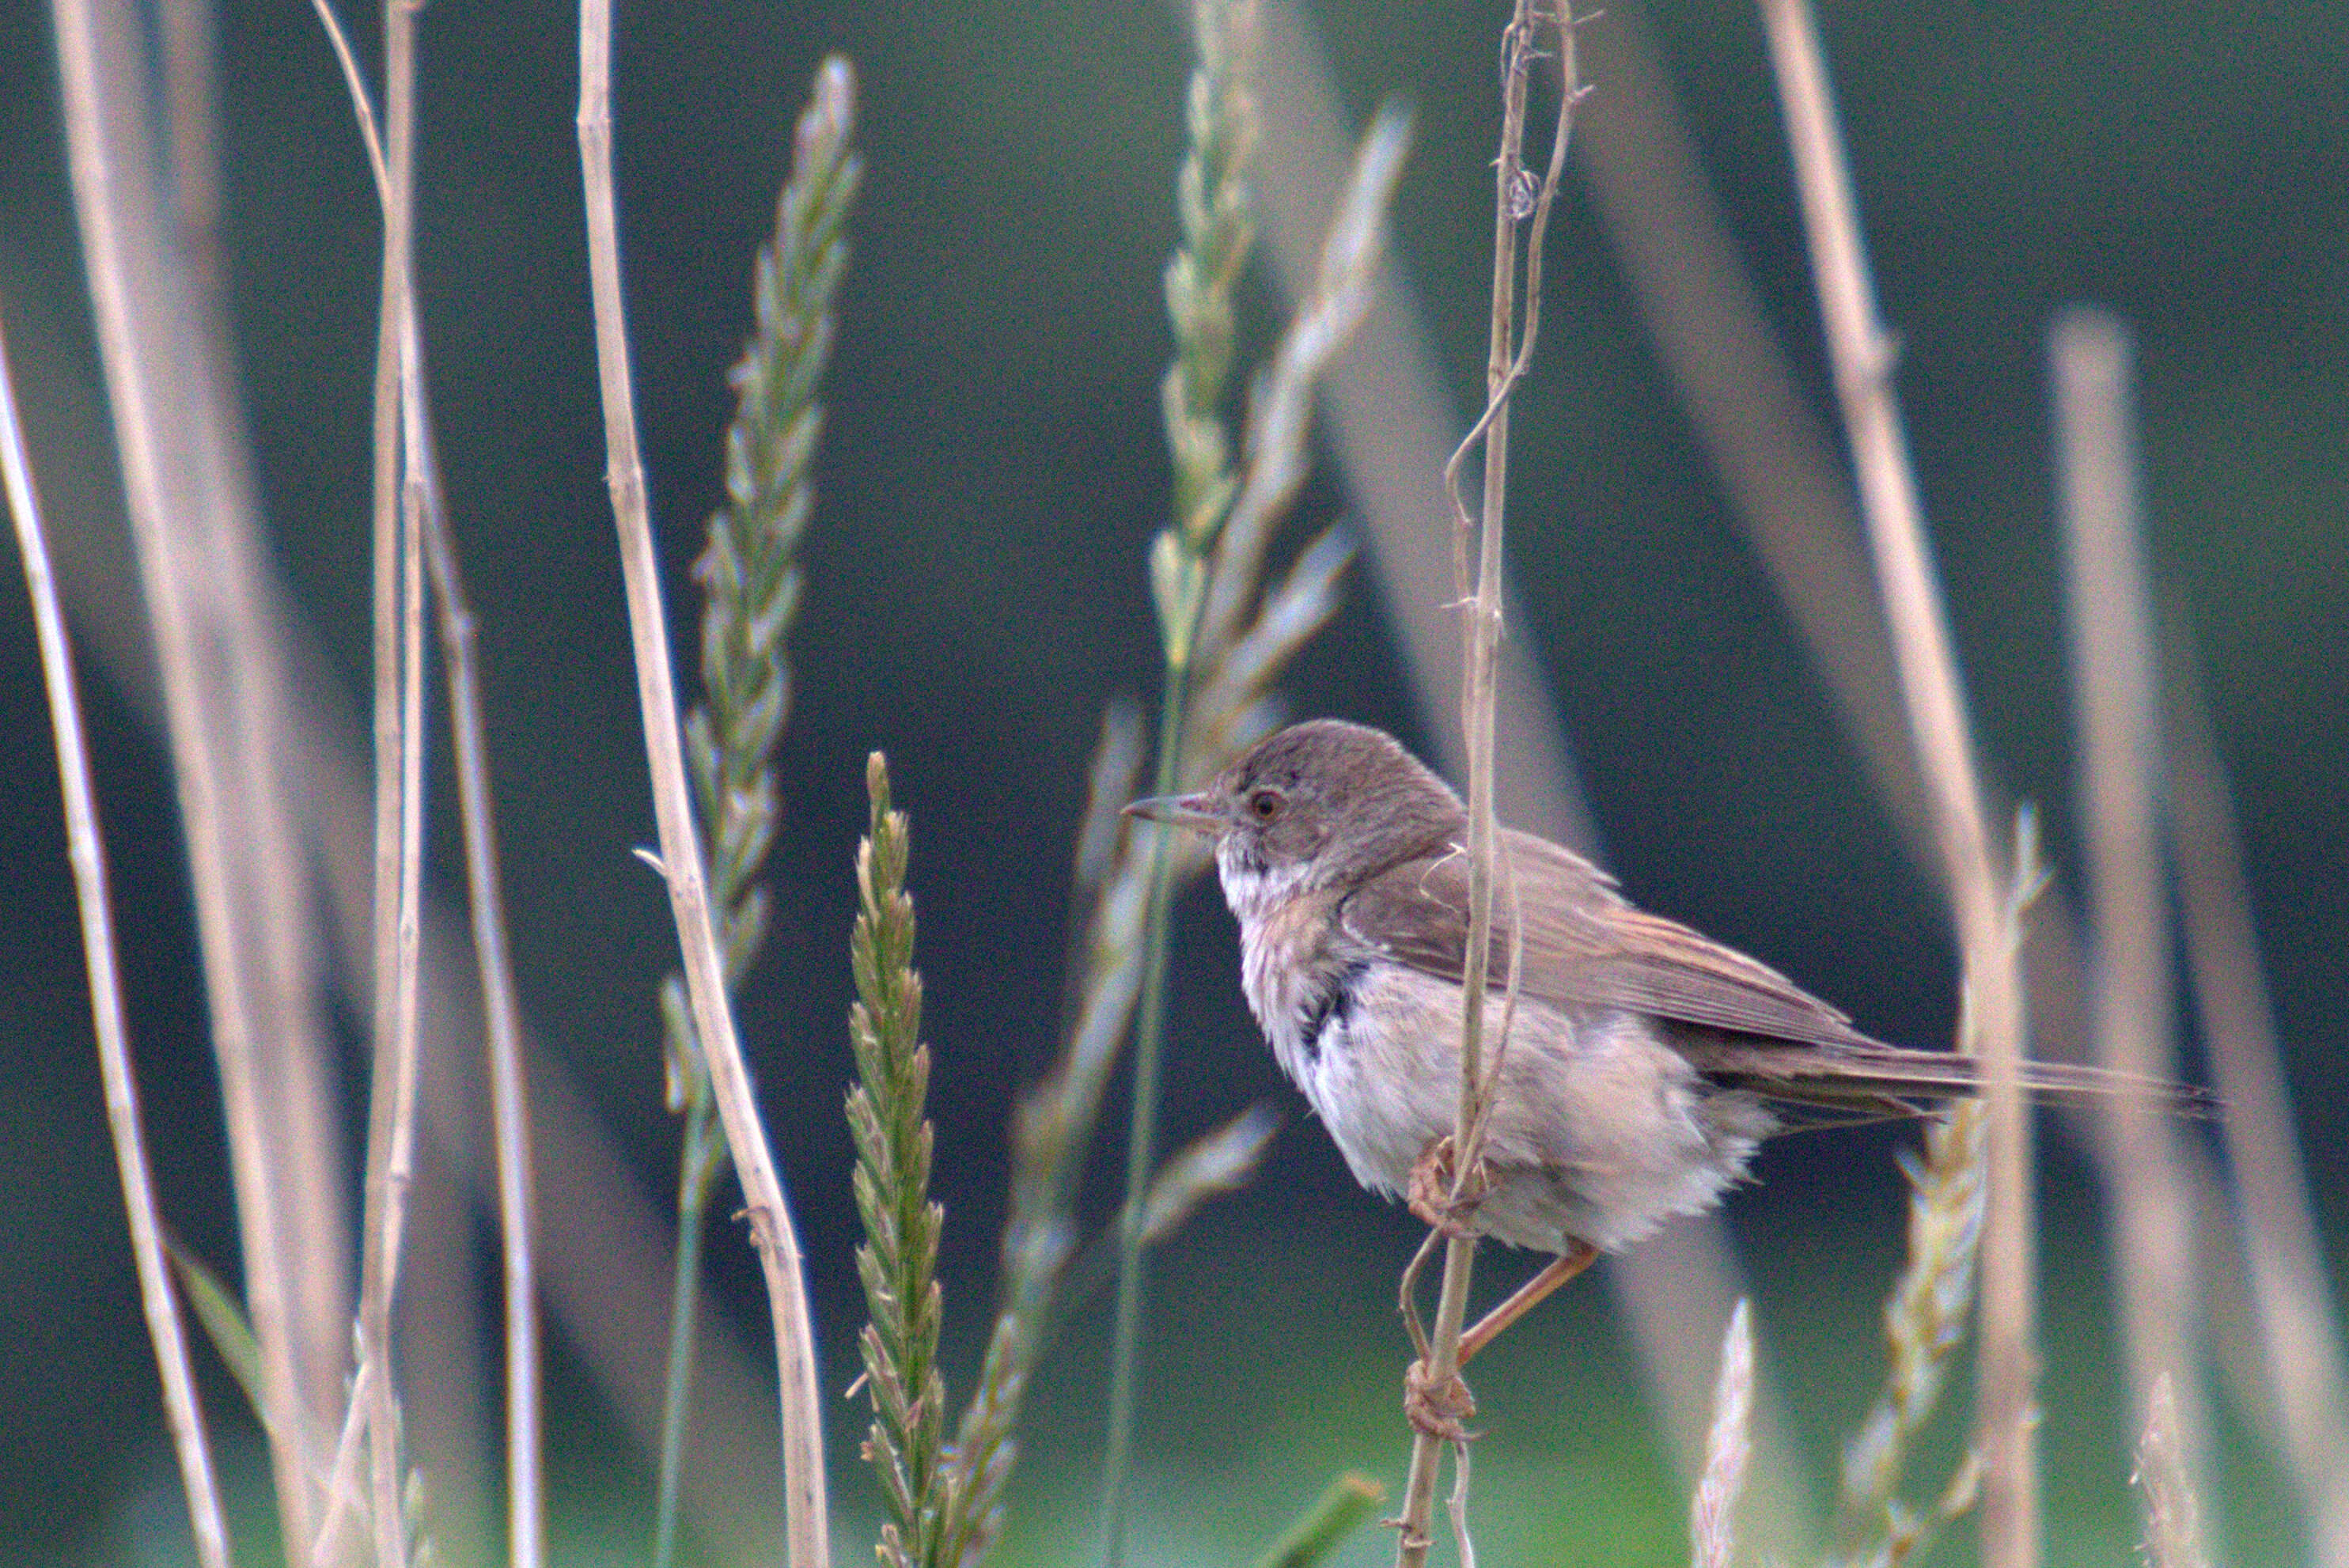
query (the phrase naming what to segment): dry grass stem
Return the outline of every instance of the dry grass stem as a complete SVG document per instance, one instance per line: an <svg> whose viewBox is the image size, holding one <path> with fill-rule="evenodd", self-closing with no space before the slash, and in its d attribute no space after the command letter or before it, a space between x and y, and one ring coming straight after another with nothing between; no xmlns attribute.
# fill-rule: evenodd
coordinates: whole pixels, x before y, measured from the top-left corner
<svg viewBox="0 0 2349 1568"><path fill-rule="evenodd" d="M677 700L636 422L619 263L616 202L611 156L611 6L608 0L583 0L581 10L581 89L577 122L585 191L591 277L607 453L607 477L618 533L665 879L678 932L694 1022L738 1173L765 1277L779 1360L790 1562L793 1568L823 1568L829 1558L820 1402L799 1243L761 1121L728 1001L682 751Z"/></svg>
<svg viewBox="0 0 2349 1568"><path fill-rule="evenodd" d="M1751 1435L1755 1358L1749 1303L1742 1297L1733 1309L1723 1338L1713 1403L1714 1413L1706 1441L1704 1460L1691 1503L1692 1561L1695 1568L1731 1568L1734 1559L1734 1520L1752 1449Z"/></svg>
<svg viewBox="0 0 2349 1568"><path fill-rule="evenodd" d="M35 618L57 757L71 867L75 877L92 1012L108 1114L148 1330L157 1357L165 1408L200 1563L206 1568L230 1568L232 1555L200 1401L171 1285L161 1221L147 1155L122 996L105 859L71 651L51 569L5 343L0 335L0 472L15 522Z"/></svg>
<svg viewBox="0 0 2349 1568"><path fill-rule="evenodd" d="M2282 1457L2309 1532L2312 1561L2327 1568L2349 1568L2349 1369L2344 1366L2340 1314L2313 1206L2264 975L2229 786L2194 670L2191 639L2181 615L2169 619L2165 745L2169 783L2168 811L2184 952L2215 1086L2228 1105L2220 1128L2236 1186L2235 1206Z"/></svg>
<svg viewBox="0 0 2349 1568"><path fill-rule="evenodd" d="M467 872L470 919L481 990L500 1224L504 1340L509 1560L513 1568L537 1568L545 1556L536 1262L533 1243L537 1226L527 1084L521 1036L520 1004L510 960L487 749L474 656L475 625L435 485L425 515L424 542L432 578L449 696L452 750ZM429 479L435 472L428 453L424 468Z"/></svg>
<svg viewBox="0 0 2349 1568"><path fill-rule="evenodd" d="M1964 702L1892 385L1897 349L1878 316L1823 58L1806 0L1762 0L1761 9L1785 111L1826 335L1908 712L1951 898L1964 967L1964 991L1977 1025L1990 1125L1978 1432L1984 1464L1982 1537L1985 1568L2030 1568L2038 1552L2035 1440L2030 1417L2035 1378L2029 1142L2017 1078L2023 1026L2017 955L2002 929L1999 881Z"/></svg>
<svg viewBox="0 0 2349 1568"><path fill-rule="evenodd" d="M2048 337L2060 501L2064 528L2075 717L2080 738L2077 795L2085 841L2089 980L2095 1042L2103 1064L2147 1083L2176 1077L2172 951L2158 797L2164 774L2151 590L2138 501L2131 342L2123 324L2102 312L2074 310L2058 318ZM2177 1122L2147 1093L2114 1096L2098 1106L2101 1150L2134 1409L2146 1418L2156 1381L2168 1376L2175 1405L2168 1429L2190 1469L2207 1450L2197 1366L2198 1283L2188 1230L2192 1204Z"/></svg>
<svg viewBox="0 0 2349 1568"><path fill-rule="evenodd" d="M420 380L411 266L416 64L413 9L395 4L385 11L384 242L376 385L374 565L376 801L373 1019L374 1069L370 1087L358 1331L362 1376L354 1383L354 1404L364 1390L370 1465L370 1519L378 1563L406 1564L409 1551L401 1496L404 1475L392 1326L414 1153L418 1044L416 1026L423 776L421 757L422 589L418 518L421 490L418 434Z"/></svg>
<svg viewBox="0 0 2349 1568"><path fill-rule="evenodd" d="M1532 351L1539 317L1542 239L1563 160L1578 82L1574 65L1574 19L1568 5L1538 21L1531 0L1520 0L1503 36L1503 109L1495 171L1495 230L1485 408L1446 467L1446 482L1453 498L1455 589L1463 603L1463 724L1466 748L1470 920L1463 974L1485 975L1490 951L1496 841L1494 769L1497 650L1501 634L1509 398ZM1479 1179L1477 1159L1489 1094L1483 1040L1485 986L1464 985L1460 1088L1454 1146L1453 1200L1466 1199ZM1476 1246L1473 1235L1448 1235L1433 1327L1410 1377L1421 1387L1442 1390L1454 1384ZM1423 1428L1414 1433L1398 1539L1397 1568L1420 1568L1426 1559L1443 1439ZM1565 73L1547 174L1536 177L1521 163L1532 65L1542 43L1554 41ZM1472 521L1459 497L1458 472L1471 444L1482 441L1485 490L1479 517ZM1465 1524L1466 1446L1454 1441L1454 1531L1464 1563L1472 1550ZM1473 598L1466 581L1471 533L1478 533L1477 573ZM1518 246L1526 246L1521 342Z"/></svg>
<svg viewBox="0 0 2349 1568"><path fill-rule="evenodd" d="M288 1257L296 1250L276 1188L272 1118L264 1112L257 1011L269 1002L255 905L268 896L248 888L227 849L223 805L234 776L225 732L213 728L210 667L200 655L199 608L191 602L191 570L176 508L200 500L179 488L160 428L170 414L162 377L177 340L157 326L158 208L133 110L142 97L124 84L144 79L129 60L128 20L87 0L55 0L53 6L72 181L134 542L154 636L206 975L214 1050L220 1068L243 1249L247 1302L261 1356L271 1457L288 1562L305 1556L315 1495Z"/></svg>

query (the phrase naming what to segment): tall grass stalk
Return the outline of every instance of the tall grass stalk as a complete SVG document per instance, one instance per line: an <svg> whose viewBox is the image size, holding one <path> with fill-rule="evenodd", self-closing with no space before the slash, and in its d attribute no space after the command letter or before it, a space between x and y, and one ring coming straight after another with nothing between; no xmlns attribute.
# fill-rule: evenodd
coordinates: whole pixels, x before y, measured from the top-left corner
<svg viewBox="0 0 2349 1568"><path fill-rule="evenodd" d="M862 181L862 160L852 150L855 81L846 60L832 56L821 65L793 136L792 165L780 191L773 239L760 251L753 278L753 335L729 378L739 397L725 444L726 503L712 516L694 575L705 592L700 664L706 700L687 717L685 738L701 821L710 836L710 876L728 986L739 985L764 943L768 901L759 881L774 832L778 794L772 759L792 708L792 679L783 645L795 623L804 582L796 557L813 507L812 464L825 420L815 397L832 356L836 294L849 257L845 225ZM653 1550L654 1568L667 1568L675 1555L689 1388L696 1357L696 1305L709 1199L727 1158L683 981L672 975L662 988L667 1099L684 1118L676 1201L677 1223Z"/></svg>
<svg viewBox="0 0 2349 1568"><path fill-rule="evenodd" d="M247 800L264 830L243 859L230 855L225 804L241 778L230 738L215 727L217 693L198 654L203 634L222 631L191 599L191 549L177 509L219 499L183 481L171 398L186 397L191 385L163 386L187 344L164 323L155 286L167 269L137 111L144 73L124 32L88 0L52 0L71 180L133 540L161 679L173 773L187 847L215 1057L221 1076L249 1311L260 1353L269 1445L285 1559L301 1562L308 1553L316 1492L294 1281L286 1263L299 1250L291 1222L300 1197L277 1191L277 1162L285 1119L264 1113L262 1019L271 1002L263 944L271 887L249 887L241 877L267 848L268 797Z"/></svg>
<svg viewBox="0 0 2349 1568"><path fill-rule="evenodd" d="M424 470L434 481L425 516L424 543L431 576L449 696L452 763L457 784L468 885L469 913L481 994L500 1228L506 1430L508 1559L513 1568L537 1568L543 1561L545 1520L536 1251L537 1212L520 1001L512 966L495 829L487 741L474 654L476 624L440 500L440 491L428 449Z"/></svg>
<svg viewBox="0 0 2349 1568"><path fill-rule="evenodd" d="M1468 758L1469 931L1462 974L1482 977L1488 972L1497 838L1494 799L1495 664L1501 624L1510 397L1527 366L1538 335L1543 240L1563 165L1578 86L1572 9L1561 3L1554 16L1538 19L1532 0L1519 0L1503 36L1503 112L1497 161L1486 407L1446 465L1446 486L1453 501L1455 589L1464 607L1464 724ZM1451 1202L1461 1207L1480 1186L1479 1151L1495 1073L1484 1062L1484 984L1463 985L1461 1073L1451 1172ZM1457 1385L1460 1341L1476 1250L1473 1234L1447 1234L1436 1315L1427 1347L1409 1376L1415 1387L1444 1392ZM1426 1561L1443 1438L1424 1425L1414 1433L1398 1542L1398 1568L1417 1568ZM1539 178L1522 164L1526 104L1534 58L1546 40L1540 24L1548 21L1564 73L1549 163ZM1467 452L1482 442L1483 504L1473 520L1461 496L1460 475ZM1464 1561L1472 1550L1464 1529L1466 1439L1455 1434L1455 1527ZM1467 581L1471 535L1476 538L1477 572L1473 595ZM1520 330L1519 244L1526 246ZM1442 1402L1464 1408L1464 1391ZM1517 977L1513 955L1508 984L1513 998ZM1403 1288L1408 1301L1414 1280L1407 1270Z"/></svg>
<svg viewBox="0 0 2349 1568"><path fill-rule="evenodd" d="M2057 318L2048 335L2059 494L2064 539L2075 717L2079 738L2076 795L2084 838L2089 988L2096 1052L2103 1064L2147 1082L2177 1076L2173 954L2161 837L2160 686L2151 586L2137 484L2132 347L2127 327L2108 314L2075 307ZM2199 1370L2199 1284L2189 1233L2192 1186L2177 1123L2148 1094L2122 1094L2099 1106L2098 1127L2123 1336L2137 1420L2149 1422L2154 1385L2168 1376L2173 1406L2164 1428L2190 1475L2208 1456L2205 1409Z"/></svg>
<svg viewBox="0 0 2349 1568"><path fill-rule="evenodd" d="M1192 13L1197 62L1188 88L1189 148L1178 178L1183 242L1167 268L1164 292L1178 353L1163 384L1162 402L1174 472L1171 526L1156 539L1149 566L1164 658L1154 794L1174 794L1180 784L1186 704L1211 552L1236 492L1223 413L1232 360L1236 286L1255 237L1243 179L1255 132L1247 82L1257 24L1250 0L1199 0ZM1149 852L1140 999L1134 1031L1123 1205L1119 1222L1118 1278L1102 1489L1101 1558L1113 1568L1122 1559L1139 1382L1140 1333L1143 1311L1143 1221L1154 1150L1174 878L1174 827L1156 824L1147 830Z"/></svg>
<svg viewBox="0 0 2349 1568"><path fill-rule="evenodd" d="M2238 826L2185 622L2174 614L2166 637L2165 753L2168 762L2170 854L2177 872L2182 946L2214 1082L2229 1108L2220 1126L2234 1181L2247 1282L2253 1301L2282 1458L2307 1527L2312 1561L2327 1568L2349 1568L2349 1468L2339 1461L2349 1449L2349 1366L2344 1366L2341 1313L2328 1274L2261 962Z"/></svg>
<svg viewBox="0 0 2349 1568"><path fill-rule="evenodd" d="M1247 79L1257 21L1252 3L1204 0L1194 11L1199 58L1190 87L1191 148L1179 179L1184 242L1166 270L1166 295L1178 350L1162 394L1175 478L1172 523L1154 542L1150 574L1165 664L1155 775L1158 794L1197 785L1272 726L1267 686L1333 609L1335 583L1351 552L1332 531L1309 545L1273 592L1263 591L1265 554L1305 475L1313 389L1361 317L1381 253L1381 229L1406 139L1401 116L1385 110L1364 138L1325 241L1316 284L1251 387L1236 469L1223 409L1231 366L1235 286L1254 234L1242 173L1255 126ZM1138 1391L1144 1253L1167 1190L1154 1173L1158 1067L1164 1030L1166 953L1174 887L1205 860L1167 828L1151 827L1138 836L1138 920L1129 955L1097 943L1081 1036L1095 1043L1054 1078L1030 1128L1053 1130L1027 1150L1050 1163L1074 1161L1122 1029L1096 1030L1137 1008L1125 1192L1118 1227L1118 1290L1102 1484L1101 1550L1104 1563L1121 1559ZM1037 1190L1049 1207L1022 1218L1016 1200L1012 1224L1050 1221L1064 1178L1047 1178ZM1237 1123L1217 1135L1242 1146L1253 1136ZM1134 1001L1115 1000L1130 980Z"/></svg>
<svg viewBox="0 0 2349 1568"><path fill-rule="evenodd" d="M1983 1462L1982 1548L1985 1568L2027 1568L2037 1560L2039 1526L2033 1395L2036 1374L2029 1130L2017 1078L2024 1021L2017 956L2004 932L2000 882L1961 684L1892 383L1897 348L1878 317L1847 168L1814 22L1806 0L1761 0L1760 8L1780 90L1825 331L1915 748L1919 754L1962 954L1964 993L1977 1024L1988 1116L1988 1166L1977 1434Z"/></svg>
<svg viewBox="0 0 2349 1568"><path fill-rule="evenodd" d="M160 1377L166 1414L200 1563L205 1568L231 1568L232 1553L202 1408L171 1284L163 1229L147 1152L125 1016L104 849L70 645L57 593L3 334L0 332L0 475L13 515L36 624L57 752L70 861L76 882L95 1037L143 1310Z"/></svg>
<svg viewBox="0 0 2349 1568"><path fill-rule="evenodd" d="M799 1242L751 1090L748 1068L732 1020L686 769L656 554L637 439L620 272L616 197L612 164L610 98L612 7L608 0L581 0L581 96L577 119L585 192L590 271L612 502L618 535L664 872L678 932L693 1022L745 1199L767 1288L779 1364L790 1563L795 1568L823 1568L830 1559L821 1408Z"/></svg>
<svg viewBox="0 0 2349 1568"><path fill-rule="evenodd" d="M414 1157L422 811L422 629L420 379L412 266L416 75L415 12L394 5L384 12L383 242L375 394L373 572L375 797L373 1055L366 1161L357 1339L360 1359L351 1403L367 1413L370 1518L378 1564L407 1564L409 1553L392 1320Z"/></svg>

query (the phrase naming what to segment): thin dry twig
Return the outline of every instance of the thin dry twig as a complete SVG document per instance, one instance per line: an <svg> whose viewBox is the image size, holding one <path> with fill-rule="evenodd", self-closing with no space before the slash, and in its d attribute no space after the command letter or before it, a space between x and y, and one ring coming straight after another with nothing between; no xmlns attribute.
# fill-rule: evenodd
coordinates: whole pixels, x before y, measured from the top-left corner
<svg viewBox="0 0 2349 1568"><path fill-rule="evenodd" d="M610 119L611 0L581 0L581 98L577 116L585 186L599 374L607 449L607 480L618 533L665 879L678 932L694 1022L740 1180L766 1282L779 1359L790 1561L793 1568L823 1568L829 1559L820 1401L799 1243L758 1111L727 996L682 750L678 706L636 428L621 282Z"/></svg>
<svg viewBox="0 0 2349 1568"><path fill-rule="evenodd" d="M0 472L14 517L36 623L58 761L70 862L76 881L93 1017L108 1111L144 1311L163 1387L164 1403L200 1562L207 1568L230 1568L232 1554L198 1395L174 1296L139 1107L137 1084L128 1037L103 846L70 647L52 573L4 341L0 335Z"/></svg>
<svg viewBox="0 0 2349 1568"><path fill-rule="evenodd" d="M2028 1568L2038 1553L2035 1440L2030 1415L2035 1377L2029 1140L2017 1078L2023 1021L2018 961L2002 933L2001 888L1961 686L1892 384L1897 348L1879 319L1825 67L1807 0L1760 0L1785 110L1825 330L1910 724L1952 902L1964 969L1963 985L1982 1044L1989 1145L1978 1435L1983 1459L1982 1546L1987 1568Z"/></svg>

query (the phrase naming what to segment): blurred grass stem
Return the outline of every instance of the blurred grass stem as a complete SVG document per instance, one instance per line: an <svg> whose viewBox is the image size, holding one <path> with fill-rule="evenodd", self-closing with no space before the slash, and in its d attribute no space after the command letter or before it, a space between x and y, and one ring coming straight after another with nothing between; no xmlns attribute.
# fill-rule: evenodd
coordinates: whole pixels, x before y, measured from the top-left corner
<svg viewBox="0 0 2349 1568"><path fill-rule="evenodd" d="M788 1529L787 1561L795 1568L823 1568L828 1562L828 1528L819 1395L799 1243L758 1113L728 1002L685 769L659 579L637 439L620 269L610 109L612 7L608 0L581 0L581 96L577 117L585 198L592 289L607 454L607 478L618 534L664 872L678 928L694 1023L738 1171L767 1286L779 1362Z"/></svg>
<svg viewBox="0 0 2349 1568"><path fill-rule="evenodd" d="M2057 471L2066 553L2072 674L2078 738L2077 803L2084 837L2089 984L2096 1051L2103 1065L2149 1082L2177 1076L2171 938L2158 799L2162 776L2158 662L2137 479L2131 343L2126 326L2106 313L2076 308L2061 315L2048 334ZM2209 1455L2193 1326L2201 1317L2188 1224L2193 1206L2177 1123L2147 1095L2126 1094L2099 1104L2097 1122L2121 1321L2137 1423L2152 1425L2155 1385L2168 1377L2172 1406L2159 1424L2171 1461L2191 1477ZM2172 1522L2174 1529L2192 1529L2191 1516Z"/></svg>
<svg viewBox="0 0 2349 1568"><path fill-rule="evenodd" d="M248 1306L260 1351L269 1447L286 1561L305 1560L315 1497L286 1259L294 1246L275 1185L269 1119L264 1114L257 1012L264 1003L259 939L246 924L254 903L230 867L223 808L234 762L211 725L212 694L200 665L197 619L176 510L207 498L183 496L171 486L178 468L163 449L165 363L173 342L156 320L157 237L150 208L152 168L142 159L135 120L138 94L113 88L137 78L129 19L93 0L52 0L69 168L132 535L153 635L207 983L206 995L228 1131Z"/></svg>
<svg viewBox="0 0 2349 1568"><path fill-rule="evenodd" d="M1253 242L1244 174L1255 131L1247 78L1252 65L1257 18L1249 0L1197 0L1192 16L1196 63L1187 88L1188 150L1177 180L1183 241L1168 265L1164 290L1177 355L1163 383L1162 399L1174 474L1170 525L1155 540L1149 567L1164 659L1154 793L1176 794L1184 782L1185 712L1218 539L1231 512L1237 487L1228 470L1229 440L1221 410L1231 366L1236 283ZM1142 941L1143 972L1133 1039L1133 1073L1123 1202L1118 1226L1118 1278L1102 1484L1101 1562L1109 1568L1123 1562L1144 1306L1145 1223L1155 1144L1174 881L1172 826L1151 827Z"/></svg>
<svg viewBox="0 0 2349 1568"><path fill-rule="evenodd" d="M2195 667L2191 638L2182 615L2172 614L2168 625L2165 746L2170 790L2168 820L2184 953L2214 1081L2228 1108L2220 1128L2233 1175L2248 1276L2286 1470L2306 1522L2311 1562L2323 1568L2349 1568L2349 1369L2344 1369L2340 1315L2313 1204L2264 975L2230 792Z"/></svg>
<svg viewBox="0 0 2349 1568"><path fill-rule="evenodd" d="M2039 1528L2033 1392L2036 1378L2029 1143L2017 1078L2023 1020L2017 954L2005 932L1996 868L1961 686L1892 384L1897 345L1880 323L1826 71L1807 0L1761 0L1760 7L1784 108L1826 335L1910 726L1951 894L1962 958L1964 993L1982 1045L1989 1156L1976 1438L1983 1460L1982 1549L1984 1568L2029 1568L2037 1558Z"/></svg>
<svg viewBox="0 0 2349 1568"><path fill-rule="evenodd" d="M1154 823L1147 873L1142 984L1134 1030L1132 1095L1124 1177L1124 1197L1118 1225L1118 1276L1103 1468L1102 1562L1112 1568L1122 1563L1133 1433L1137 1414L1141 1325L1143 1313L1145 1222L1154 1156L1154 1133L1164 1032L1173 882L1171 841L1177 828ZM1188 689L1188 665L1170 654L1164 683L1154 794L1165 795L1178 791L1185 703Z"/></svg>
<svg viewBox="0 0 2349 1568"><path fill-rule="evenodd" d="M0 474L13 514L35 619L57 758L70 862L76 883L93 1019L109 1119L149 1334L156 1353L165 1408L202 1568L230 1568L233 1559L201 1404L175 1301L139 1106L138 1088L126 1024L105 859L71 651L48 556L4 336L0 334Z"/></svg>

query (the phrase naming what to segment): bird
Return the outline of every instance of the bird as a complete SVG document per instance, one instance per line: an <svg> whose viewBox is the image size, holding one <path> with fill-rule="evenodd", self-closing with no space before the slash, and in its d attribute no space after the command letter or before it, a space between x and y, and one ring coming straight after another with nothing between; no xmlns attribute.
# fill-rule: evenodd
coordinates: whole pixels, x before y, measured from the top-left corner
<svg viewBox="0 0 2349 1568"><path fill-rule="evenodd" d="M1389 734L1360 724L1322 717L1288 727L1255 744L1194 793L1134 800L1126 813L1209 836L1224 898L1240 927L1242 991L1281 1069L1302 1092L1361 1184L1409 1204L1437 1228L1552 1254L1555 1260L1463 1337L1462 1361L1596 1258L1642 1240L1671 1217L1709 1211L1742 1179L1764 1140L1796 1128L1911 1117L1978 1088L1976 1061L1953 1051L1903 1048L1860 1033L1847 1016L1755 959L1634 904L1606 872L1568 849L1521 830L1499 831L1483 1039L1493 1088L1471 1207L1450 1202L1449 1140L1456 1119L1469 906L1468 814L1454 790ZM2067 1064L2023 1062L2018 1079L2033 1097L2071 1100L2136 1088L2189 1110L2208 1103L2200 1091Z"/></svg>

